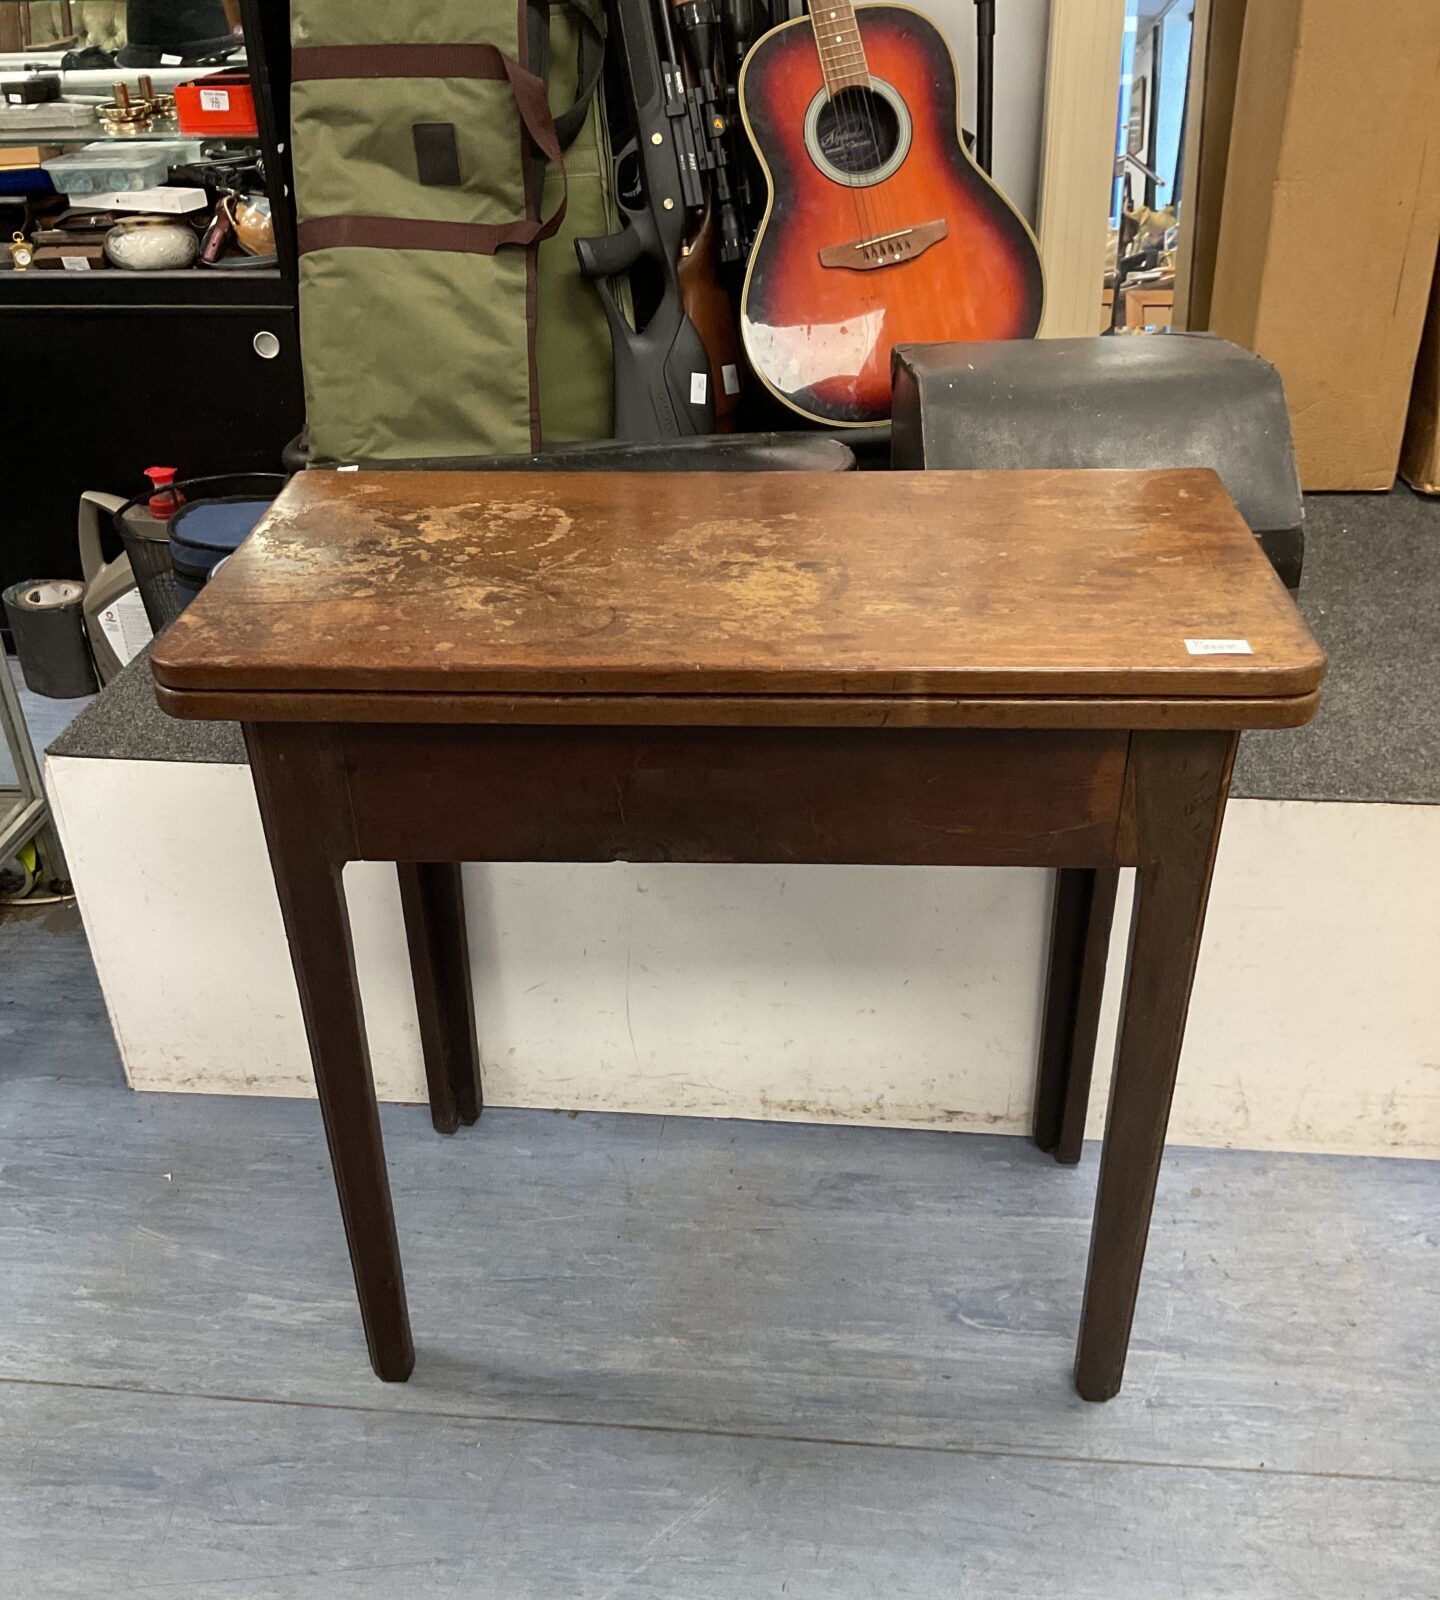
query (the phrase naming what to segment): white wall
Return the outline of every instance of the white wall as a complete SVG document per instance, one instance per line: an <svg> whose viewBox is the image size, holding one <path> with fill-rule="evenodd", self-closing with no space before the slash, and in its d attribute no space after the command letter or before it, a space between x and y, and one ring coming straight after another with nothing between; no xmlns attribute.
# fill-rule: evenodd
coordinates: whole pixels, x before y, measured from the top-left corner
<svg viewBox="0 0 1440 1600"><path fill-rule="evenodd" d="M998 0L997 9L994 140L995 179L1012 202L1034 225L1039 173L1050 0ZM962 120L967 127L974 127L975 97L975 0L913 0L915 7L930 16L947 34L960 67Z"/></svg>

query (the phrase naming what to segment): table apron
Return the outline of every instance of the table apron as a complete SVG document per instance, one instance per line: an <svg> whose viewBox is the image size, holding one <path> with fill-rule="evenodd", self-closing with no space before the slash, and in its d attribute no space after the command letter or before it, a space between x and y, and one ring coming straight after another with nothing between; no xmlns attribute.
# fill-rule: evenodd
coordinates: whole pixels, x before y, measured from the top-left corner
<svg viewBox="0 0 1440 1600"><path fill-rule="evenodd" d="M250 724L247 731L274 759L339 762L350 802L348 858L394 861L646 861L827 864L1097 866L1116 862L1130 735L1115 731L899 730Z"/></svg>

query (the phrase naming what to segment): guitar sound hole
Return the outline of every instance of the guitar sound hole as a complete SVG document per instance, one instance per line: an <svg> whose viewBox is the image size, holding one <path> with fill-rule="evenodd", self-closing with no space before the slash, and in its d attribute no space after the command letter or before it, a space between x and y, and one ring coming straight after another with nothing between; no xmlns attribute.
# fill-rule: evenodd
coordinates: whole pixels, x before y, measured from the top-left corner
<svg viewBox="0 0 1440 1600"><path fill-rule="evenodd" d="M820 109L816 129L816 138L821 154L830 165L845 175L858 177L872 173L885 166L899 147L901 133L899 117L891 102L870 88L853 86L841 90Z"/></svg>
<svg viewBox="0 0 1440 1600"><path fill-rule="evenodd" d="M908 153L912 130L908 111L898 92L883 79L871 77L869 86L849 86L831 97L823 87L808 106L805 122L805 138L809 153L819 169L835 182L851 187L867 186L884 180L897 171Z"/></svg>

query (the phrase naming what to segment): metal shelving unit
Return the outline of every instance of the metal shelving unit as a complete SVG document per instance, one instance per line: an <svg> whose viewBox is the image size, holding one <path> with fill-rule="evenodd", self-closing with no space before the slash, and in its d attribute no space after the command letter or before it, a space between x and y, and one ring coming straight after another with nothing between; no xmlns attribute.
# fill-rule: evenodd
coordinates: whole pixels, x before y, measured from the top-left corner
<svg viewBox="0 0 1440 1600"><path fill-rule="evenodd" d="M49 889L68 887L68 871L57 834L51 824L39 766L30 740L8 663L0 656L0 724L16 778L14 783L0 785L0 863L7 860L26 844L34 841L40 860L40 879Z"/></svg>
<svg viewBox="0 0 1440 1600"><path fill-rule="evenodd" d="M270 275L294 283L296 259L293 208L289 202L290 167L283 132L288 116L288 7L271 0L238 0L245 48L235 61L248 72L255 92L257 133L228 139L223 142L252 146L262 158L275 220L276 260L269 272L195 266L185 274L154 274L158 279L192 276L209 281L251 280ZM63 69L64 50L19 51L0 49L0 78L19 79L34 74L55 73L62 79L62 96L78 100L106 101L114 84L125 83L133 93L143 70L162 93L215 69L204 67L119 67L81 70ZM37 145L71 150L92 144L123 145L196 137L179 132L178 126L144 126L132 131L109 132L98 118L79 129L36 126L22 129L0 128L0 148ZM31 282L62 273L0 271L0 296L8 289L24 304ZM215 292L221 303L257 303L244 290L220 289ZM0 192L0 218L14 207L20 197ZM0 19L24 4L22 0L0 0ZM94 276L108 278L122 275L107 270ZM84 206L85 196L75 195L72 204ZM262 292L258 303L271 303Z"/></svg>

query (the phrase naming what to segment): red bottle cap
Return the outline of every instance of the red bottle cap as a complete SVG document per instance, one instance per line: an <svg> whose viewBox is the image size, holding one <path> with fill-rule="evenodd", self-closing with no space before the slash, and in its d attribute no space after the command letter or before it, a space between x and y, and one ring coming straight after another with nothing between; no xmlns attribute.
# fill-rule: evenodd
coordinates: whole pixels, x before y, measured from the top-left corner
<svg viewBox="0 0 1440 1600"><path fill-rule="evenodd" d="M183 497L173 486L178 470L173 467L152 466L146 469L144 475L151 480L152 492L147 505L151 515L163 519L173 514L183 502Z"/></svg>

